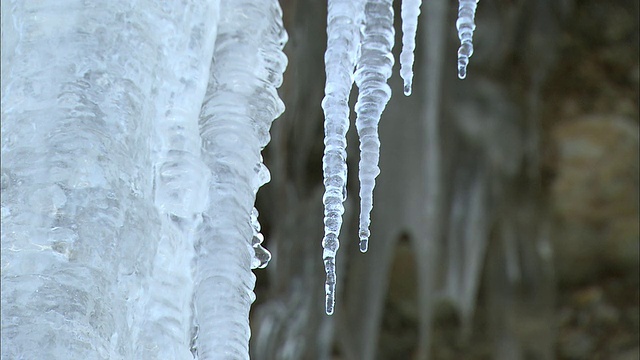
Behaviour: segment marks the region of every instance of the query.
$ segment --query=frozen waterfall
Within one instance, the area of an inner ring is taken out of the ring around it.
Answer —
[[[55,359],[191,359],[248,358],[248,312],[254,297],[252,268],[265,266],[271,255],[260,245],[262,237],[253,205],[257,189],[270,179],[259,153],[269,141],[269,125],[285,108],[276,93],[287,61],[281,50],[286,40],[278,1],[193,1],[189,2],[115,1],[91,5],[75,0],[36,2],[2,1],[2,358]]]

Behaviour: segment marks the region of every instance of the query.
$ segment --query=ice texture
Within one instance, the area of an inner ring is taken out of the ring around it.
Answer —
[[[252,212],[256,191],[270,178],[259,153],[269,140],[269,124],[284,110],[275,88],[281,84],[286,58],[281,50],[286,40],[278,1],[218,1],[196,0],[188,2],[114,1],[88,5],[80,0],[27,2],[2,0],[1,191],[2,359],[175,359],[248,358],[248,312],[253,296],[252,262],[263,268],[270,254],[262,248],[256,211]]]
[[[168,2],[163,5],[157,36],[164,39],[160,64],[155,73],[164,81],[157,89],[155,104],[157,112],[152,137],[152,153],[154,176],[154,202],[160,216],[161,227],[148,286],[148,292],[135,359],[193,359],[188,347],[192,334],[192,321],[193,279],[191,265],[194,255],[195,230],[208,203],[208,187],[212,172],[201,159],[201,140],[199,132],[198,118],[206,89],[216,35],[219,7],[216,2],[200,0],[190,2],[186,5],[179,2]]]
[[[199,359],[248,359],[249,321],[249,308],[255,297],[253,291],[255,276],[251,271],[252,259],[255,253],[252,240],[254,231],[250,220],[257,186],[266,180],[262,169],[260,152],[269,140],[269,129],[272,121],[283,112],[284,106],[275,89],[282,83],[282,75],[287,62],[282,50],[287,38],[282,23],[281,8],[276,0],[224,0],[220,5],[221,14],[209,83],[200,117],[200,134],[202,138],[202,158],[211,171],[212,177],[209,183],[209,201],[197,230],[195,285],[195,308],[198,330],[195,346]]]
[[[252,269],[261,268],[265,268],[268,264],[271,258],[271,255],[269,251],[263,247],[261,245],[264,240],[264,235],[260,232],[261,226],[258,219],[259,214],[257,209],[254,207],[251,213],[251,217],[250,222],[253,230],[252,239],[251,243],[254,250],[254,255],[252,259],[251,267]]]
[[[325,96],[322,102],[322,106],[325,116],[324,128],[325,132],[323,166],[325,193],[323,198],[324,208],[324,237],[322,242],[324,263],[326,274],[325,292],[326,296],[326,313],[330,315],[334,312],[336,279],[335,258],[339,245],[339,237],[344,209],[343,203],[346,198],[347,166],[346,161],[346,136],[349,126],[349,96],[354,80],[354,70],[360,49],[360,29],[363,19],[362,2],[358,0],[329,0],[327,20],[327,47],[325,55],[325,69],[326,75]]]
[[[406,96],[410,95],[412,90],[414,55],[418,22],[422,0],[403,0],[401,6],[402,28],[402,51],[399,58],[401,66],[400,73],[401,76],[404,81],[404,85],[403,89]]]
[[[360,140],[360,155],[359,170],[360,192],[359,246],[361,252],[367,252],[370,233],[370,216],[373,206],[373,192],[375,185],[375,179],[380,172],[378,165],[380,154],[380,142],[378,134],[378,126],[382,112],[391,96],[391,90],[387,83],[387,79],[391,76],[394,59],[391,51],[394,45],[393,10],[392,0],[368,0],[364,7],[365,23],[360,57],[357,64],[357,69],[355,73],[355,81],[359,89],[358,99],[355,108],[357,114],[356,125]]]
[[[2,359],[133,359],[138,334],[131,329],[139,328],[142,321],[142,305],[137,301],[146,295],[146,283],[157,246],[153,240],[159,236],[158,216],[151,200],[152,184],[149,134],[156,114],[152,99],[161,80],[153,75],[162,60],[163,39],[157,37],[162,10],[150,2],[139,2],[147,8],[142,13],[128,1],[104,2],[97,6],[80,1],[2,1],[3,33],[1,120],[2,212],[1,257],[2,281],[1,302],[2,332]]]
[[[475,16],[478,0],[459,0],[458,18],[456,22],[456,27],[458,32],[458,36],[461,44],[458,51],[458,78],[463,79],[466,77],[469,60],[473,53],[473,33],[475,29]]]

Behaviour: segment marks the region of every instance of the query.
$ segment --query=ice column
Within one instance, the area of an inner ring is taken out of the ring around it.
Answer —
[[[206,89],[216,35],[219,8],[218,1],[196,0],[185,4],[178,2],[166,2],[159,20],[158,36],[165,40],[161,55],[163,62],[157,73],[162,80],[162,86],[158,88],[156,104],[158,112],[155,122],[155,133],[153,137],[154,183],[154,201],[160,215],[161,228],[147,292],[148,300],[144,307],[144,322],[141,326],[135,359],[193,359],[189,344],[191,339],[193,284],[192,271],[195,231],[207,203],[210,177],[210,170],[201,159],[201,141],[198,122],[199,114]]]
[[[285,108],[275,90],[281,83],[287,57],[281,51],[286,39],[281,17],[281,10],[276,0],[226,0],[221,2],[219,26],[209,84],[200,116],[200,132],[202,139],[202,158],[211,170],[212,177],[209,183],[209,203],[203,213],[196,240],[195,308],[199,330],[196,342],[199,359],[248,359],[249,325],[249,308],[255,297],[253,293],[255,277],[251,271],[254,250],[252,242],[254,230],[250,222],[257,186],[265,181],[260,152],[268,142],[271,123]]]
[[[402,28],[403,35],[402,36],[402,51],[400,57],[400,63],[401,65],[400,74],[404,82],[404,94],[407,96],[411,95],[412,89],[414,54],[418,21],[422,0],[403,0],[401,6]]]
[[[458,18],[456,24],[459,39],[461,44],[458,51],[458,77],[463,80],[466,76],[469,59],[473,53],[473,33],[475,29],[475,16],[478,0],[459,0],[459,5]]]
[[[362,3],[358,0],[328,0],[327,34],[327,49],[325,55],[325,67],[326,75],[325,96],[322,102],[325,118],[324,126],[325,130],[323,165],[325,193],[323,198],[324,208],[324,236],[322,244],[324,264],[327,278],[325,286],[326,298],[326,311],[329,315],[334,312],[336,276],[335,267],[335,256],[340,244],[338,238],[340,231],[344,209],[343,202],[346,198],[347,167],[346,162],[346,136],[349,126],[349,96],[354,80],[354,68],[359,54],[360,44],[360,29],[362,22]]]
[[[394,59],[391,52],[394,42],[393,13],[392,0],[369,0],[365,5],[365,23],[361,53],[355,75],[355,81],[359,89],[358,101],[355,107],[357,114],[356,124],[360,140],[360,155],[359,172],[361,205],[359,225],[360,251],[365,253],[368,249],[370,214],[373,207],[373,192],[376,178],[380,171],[378,166],[380,150],[380,143],[378,133],[378,125],[382,113],[391,96],[391,90],[387,83],[387,79],[391,76]]]
[[[1,263],[2,359],[132,359],[135,341],[131,329],[140,323],[137,300],[141,297],[142,279],[148,276],[158,225],[157,214],[151,202],[151,167],[149,135],[155,113],[152,98],[159,80],[154,76],[159,60],[160,39],[155,26],[160,11],[153,2],[139,1],[134,9],[130,1],[110,1],[86,6],[84,1],[62,0],[30,2],[2,0],[3,40],[8,36],[16,48],[8,49],[13,55],[10,65],[3,62],[1,126],[2,206]]]

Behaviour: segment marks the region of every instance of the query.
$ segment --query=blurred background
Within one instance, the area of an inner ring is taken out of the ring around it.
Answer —
[[[637,360],[639,356],[639,81],[639,0],[510,0],[480,1],[476,17],[475,48],[466,81],[456,77],[456,1],[431,0],[423,3],[417,45],[413,95],[404,97],[396,63],[390,83],[394,93],[381,120],[381,171],[375,192],[369,253],[362,254],[357,250],[358,182],[358,141],[353,124],[349,136],[349,185],[338,262],[337,309],[331,318],[324,313],[324,274],[321,243],[323,232],[322,185],[324,62],[326,39],[326,2],[314,0],[281,0],[289,41],[284,49],[290,60],[280,92],[287,110],[272,126],[272,141],[263,153],[273,179],[257,193],[265,244],[274,256],[266,270],[257,270],[256,301],[252,308],[251,356],[255,359],[601,359]],[[400,49],[400,2],[396,1],[396,60]]]

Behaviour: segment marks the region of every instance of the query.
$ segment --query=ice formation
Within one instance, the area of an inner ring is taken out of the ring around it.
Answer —
[[[380,171],[378,166],[380,150],[380,142],[378,134],[378,125],[382,113],[391,96],[391,90],[387,83],[387,79],[391,76],[394,59],[391,52],[394,42],[393,13],[393,5],[391,0],[373,0],[365,3],[365,23],[360,57],[358,61],[355,77],[355,81],[359,89],[359,94],[355,109],[357,114],[356,125],[360,140],[360,155],[359,170],[360,192],[359,247],[361,252],[367,252],[370,232],[370,214],[373,207],[373,191],[375,184],[375,179]]]
[[[466,78],[467,71],[467,67],[469,60],[473,53],[473,33],[475,29],[475,16],[478,0],[459,0],[458,18],[456,24],[459,39],[461,44],[458,51],[458,77],[462,79]]]
[[[394,43],[393,8],[389,1],[375,0],[328,0],[327,45],[325,56],[326,86],[322,105],[325,115],[325,148],[323,163],[325,194],[323,199],[324,207],[324,221],[323,256],[326,275],[326,313],[330,315],[335,311],[336,269],[335,258],[339,245],[339,238],[344,210],[343,202],[346,198],[347,167],[346,162],[346,136],[350,122],[349,96],[355,78],[359,91],[356,107],[357,117],[356,124],[360,140],[360,155],[359,172],[361,209],[359,221],[359,247],[361,252],[367,252],[370,233],[370,215],[373,208],[373,193],[376,178],[380,171],[378,165],[380,146],[377,130],[381,115],[391,95],[391,91],[386,82],[390,76],[394,60],[391,51]],[[400,74],[404,81],[404,94],[411,95],[415,42],[421,0],[403,0],[402,5],[403,48],[400,57],[401,68]],[[458,53],[458,73],[461,80],[466,76],[466,67],[473,51],[472,35],[475,28],[474,19],[477,0],[460,0],[459,17],[457,23],[458,33],[462,44]]]
[[[404,82],[404,93],[407,97],[411,94],[412,90],[414,54],[418,21],[422,0],[403,0],[401,6],[402,28],[402,51],[400,57],[400,63],[401,65],[400,74]]]
[[[260,150],[268,143],[271,122],[285,109],[275,90],[282,82],[282,74],[286,65],[286,58],[281,50],[287,38],[281,21],[282,15],[277,1],[249,0],[226,0],[221,2],[221,14],[209,84],[200,116],[200,133],[203,141],[202,156],[214,176],[209,184],[209,202],[198,230],[196,245],[195,310],[199,328],[197,350],[200,359],[248,359],[249,327],[249,308],[255,297],[253,291],[255,276],[250,272],[256,248],[261,247],[252,240],[256,231],[257,212],[253,212],[256,189],[268,180],[267,170],[261,162]]]
[[[325,149],[323,159],[323,165],[325,192],[323,199],[325,232],[322,244],[324,264],[327,278],[325,286],[326,296],[326,314],[332,314],[334,310],[336,277],[335,266],[335,256],[340,244],[338,238],[340,231],[344,209],[343,203],[346,198],[347,167],[346,162],[346,136],[349,126],[349,96],[354,80],[354,70],[360,50],[360,29],[362,21],[362,2],[349,0],[328,0],[327,36],[327,49],[325,55],[326,80],[325,95],[322,104],[325,115]]]
[[[269,125],[284,109],[275,89],[281,84],[286,61],[282,49],[287,38],[282,25],[282,14],[277,0],[163,2],[147,1],[114,1],[89,6],[78,0],[32,2],[2,1],[2,254],[2,358],[65,359],[189,359],[248,358],[248,312],[254,297],[252,267],[265,267],[271,255],[261,246],[262,238],[254,204],[256,190],[270,178],[259,153],[269,140]]]

